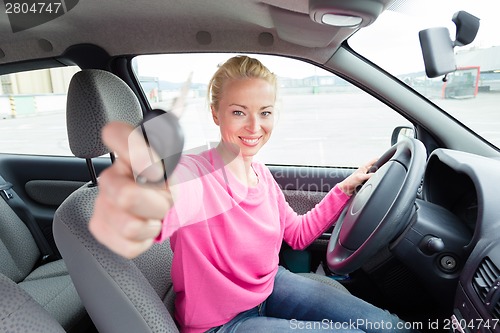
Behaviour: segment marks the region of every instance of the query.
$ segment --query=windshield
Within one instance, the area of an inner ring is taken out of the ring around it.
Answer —
[[[497,17],[497,0],[438,0],[425,0],[411,1],[397,0],[372,25],[360,30],[350,38],[349,43],[352,48],[376,64],[401,80],[426,97],[495,146],[500,147],[500,113],[497,106],[500,102],[500,28],[500,21]],[[442,77],[430,79],[425,76],[424,64],[418,36],[420,30],[435,27],[445,27],[449,29],[451,39],[455,40],[455,26],[452,20],[453,14],[463,9],[480,19],[480,28],[475,40],[469,45],[455,48],[457,71],[448,75],[446,83]]]

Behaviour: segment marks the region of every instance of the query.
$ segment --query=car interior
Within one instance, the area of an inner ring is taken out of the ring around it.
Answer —
[[[112,120],[139,126],[147,113],[159,107],[178,117],[185,139],[186,153],[208,146],[218,139],[217,129],[207,122],[206,82],[199,73],[214,73],[216,66],[232,55],[247,54],[275,66],[280,82],[280,118],[271,145],[261,156],[285,194],[288,203],[300,215],[310,210],[336,185],[374,154],[379,157],[373,178],[358,190],[337,222],[304,250],[295,250],[283,241],[279,263],[290,270],[352,294],[398,315],[419,331],[500,332],[500,213],[498,205],[500,154],[497,77],[500,68],[489,54],[500,42],[482,52],[483,31],[496,30],[487,16],[475,16],[475,4],[404,0],[249,0],[196,1],[150,0],[138,2],[61,0],[60,14],[34,3],[26,7],[7,1],[0,23],[0,197],[0,332],[179,332],[174,316],[174,294],[170,271],[173,253],[167,240],[132,260],[123,258],[96,241],[87,228],[99,186],[99,174],[118,157],[101,142],[101,129]],[[392,68],[412,61],[392,48],[405,43],[404,36],[380,52],[385,39],[406,28],[400,22],[381,34],[377,24],[397,14],[418,15],[434,10],[441,15],[441,7],[448,7],[444,19],[453,29],[427,25],[410,38],[421,42],[414,53],[422,67],[395,74]],[[360,52],[369,47],[378,49],[372,59]],[[483,9],[492,13],[491,1]]]

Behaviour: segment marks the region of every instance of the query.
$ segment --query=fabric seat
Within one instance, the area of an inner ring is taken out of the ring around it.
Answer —
[[[3,295],[0,299],[0,332],[21,333],[31,332],[32,333],[64,333],[65,331],[59,323],[27,293],[9,278],[0,273],[0,295]]]
[[[79,325],[86,315],[86,312],[74,286],[63,260],[59,260],[51,262],[39,267],[29,274],[19,285],[23,289],[58,321],[67,330],[71,330],[74,326]]]
[[[98,187],[91,182],[74,192],[62,203],[56,212],[53,227],[55,240],[86,308],[96,327],[101,333],[114,332],[178,332],[177,326],[172,318],[174,297],[170,273],[172,253],[168,242],[154,245],[150,250],[134,260],[127,260],[113,253],[96,241],[88,230],[88,222],[92,214],[94,201],[98,192]],[[109,121],[123,121],[135,126],[142,120],[142,113],[138,100],[130,88],[120,79],[111,73],[100,70],[83,70],[72,77],[68,92],[67,113],[70,148],[75,156],[90,159],[110,153],[100,138],[101,130]]]
[[[0,199],[0,259],[2,263],[0,269],[1,274],[15,283],[26,292],[63,326],[65,330],[70,331],[82,322],[86,316],[86,312],[73,284],[63,260],[58,260],[36,267],[41,255],[36,243],[27,227],[5,201]]]
[[[54,236],[59,249],[88,312],[100,333],[123,332],[177,332],[178,329],[173,319],[174,301],[175,296],[170,275],[170,270],[173,254],[167,241],[154,246],[136,259],[129,260],[115,254],[96,241],[88,229],[88,223],[92,214],[94,201],[98,193],[98,187],[91,182],[71,194],[59,207],[54,218]],[[76,156],[89,160],[95,157],[110,153],[100,139],[101,129],[107,122],[115,120],[124,121],[136,127],[142,118],[140,106],[136,97],[132,91],[121,79],[110,73],[100,70],[83,70],[75,75],[70,84],[68,95],[68,133],[71,150]],[[331,285],[338,284],[338,288],[345,290],[340,284],[326,277],[317,277]]]

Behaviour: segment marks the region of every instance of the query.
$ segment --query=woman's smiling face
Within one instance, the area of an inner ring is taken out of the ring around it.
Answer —
[[[253,157],[269,139],[274,125],[274,107],[276,94],[274,86],[265,80],[257,78],[246,78],[229,80],[225,82],[223,92],[216,111],[212,106],[212,113],[214,121],[220,128],[222,142],[234,153],[239,154],[243,157]]]

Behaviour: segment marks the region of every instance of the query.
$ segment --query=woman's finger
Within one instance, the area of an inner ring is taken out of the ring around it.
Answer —
[[[130,258],[137,256],[150,246],[161,231],[161,220],[153,219],[146,220],[137,218],[132,215],[126,213],[112,204],[105,198],[101,197],[96,203],[94,213],[89,224],[89,228],[94,237],[113,251],[125,257]]]
[[[157,186],[145,186],[139,185],[130,177],[122,174],[116,170],[119,166],[116,161],[114,165],[102,172],[99,181],[100,191],[100,195],[105,196],[109,204],[115,206],[128,214],[145,219],[162,219],[168,211],[172,205],[172,198],[170,192],[164,183],[163,187]]]
[[[163,176],[163,169],[159,158],[156,153],[149,148],[144,138],[140,127],[134,128],[126,123],[118,122],[111,122],[103,128],[102,135],[103,141],[109,149],[113,151],[118,157],[117,161],[121,166],[120,171],[127,175],[131,175],[135,181],[137,175],[147,169],[147,176],[153,179],[161,179]]]

